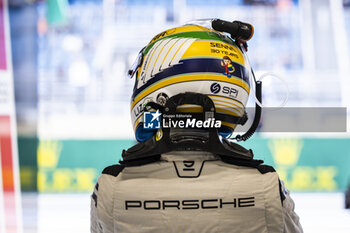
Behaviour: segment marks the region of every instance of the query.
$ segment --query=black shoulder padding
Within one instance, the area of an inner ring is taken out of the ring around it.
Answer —
[[[102,174],[106,174],[111,175],[116,177],[124,168],[125,167],[124,165],[120,165],[116,164],[116,165],[109,166],[105,168],[102,172]]]
[[[145,165],[151,163],[158,162],[160,160],[161,156],[159,155],[154,155],[156,156],[152,156],[144,158],[132,160],[127,161],[121,160],[123,161],[119,161],[119,163],[126,167],[139,166]]]
[[[143,143],[139,143],[131,147],[127,150],[127,152],[132,153],[140,150],[143,149],[144,145]]]
[[[95,192],[93,192],[92,196],[91,196],[95,202],[95,207],[97,207],[97,196]]]
[[[281,203],[283,207],[283,202],[286,198],[286,197],[282,189],[282,184],[280,179],[279,182],[279,188]]]
[[[264,164],[257,166],[257,170],[258,169],[260,173],[264,174],[270,172],[275,172],[275,170],[272,166],[266,165],[262,165]]]
[[[238,159],[234,157],[226,156],[219,155],[222,161],[226,163],[241,166],[252,167],[256,168],[262,164],[263,162],[262,160],[246,159],[247,160]]]
[[[264,162],[261,160],[253,160],[255,159],[245,160],[237,159],[233,157],[224,156],[220,156],[222,161],[226,163],[232,164],[234,165],[250,167],[255,168],[262,174],[264,174],[270,172],[275,172],[275,170],[272,166],[261,164]]]

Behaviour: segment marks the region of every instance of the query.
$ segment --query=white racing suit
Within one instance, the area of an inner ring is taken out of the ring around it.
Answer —
[[[298,233],[303,231],[299,222],[299,218],[294,211],[294,203],[272,167],[264,165],[260,169],[229,164],[222,161],[216,156],[210,153],[202,152],[170,152],[161,156],[161,160],[141,166],[128,166],[116,165],[107,167],[99,178],[91,197],[91,232],[153,232],[215,232],[224,233],[228,232],[247,233],[253,232],[262,233]]]

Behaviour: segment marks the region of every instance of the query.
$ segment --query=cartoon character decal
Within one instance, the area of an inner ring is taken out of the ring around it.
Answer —
[[[230,58],[228,56],[224,56],[222,61],[221,62],[221,66],[225,67],[225,72],[224,74],[229,78],[231,77],[235,70],[235,69]]]

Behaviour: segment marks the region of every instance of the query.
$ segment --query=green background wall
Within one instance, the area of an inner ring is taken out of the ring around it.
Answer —
[[[118,163],[121,158],[121,151],[137,143],[132,140],[44,140],[40,141],[30,138],[19,138],[19,144],[22,190],[33,190],[37,188],[39,192],[90,192],[103,168],[109,165]],[[350,180],[350,139],[346,138],[265,138],[256,136],[246,142],[240,144],[253,150],[256,158],[263,159],[266,163],[274,166],[289,189],[295,191],[344,191]]]

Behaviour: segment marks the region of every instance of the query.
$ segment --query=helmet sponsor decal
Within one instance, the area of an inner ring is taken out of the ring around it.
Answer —
[[[134,115],[136,118],[140,116],[140,115],[144,110],[145,107],[148,102],[152,101],[152,99],[150,98],[146,98],[141,102],[143,103],[141,103],[135,107],[133,111]]]
[[[218,83],[213,83],[210,88],[211,92],[215,94],[220,92],[221,88],[220,84]]]
[[[235,58],[235,59],[239,59],[239,56],[236,49],[232,45],[224,44],[226,43],[214,42],[210,42],[211,52],[212,53],[216,54],[220,54],[228,56],[231,56]]]
[[[227,85],[222,85],[222,88],[221,85],[219,83],[215,82],[210,87],[210,91],[215,94],[221,93],[232,98],[237,98],[238,94],[238,90],[232,87],[226,86]]]
[[[170,35],[176,32],[176,28],[172,29],[170,29],[166,31],[162,32],[158,34],[154,37],[153,38],[150,42],[149,44],[150,44],[156,41],[157,40],[158,40],[168,35]]]

